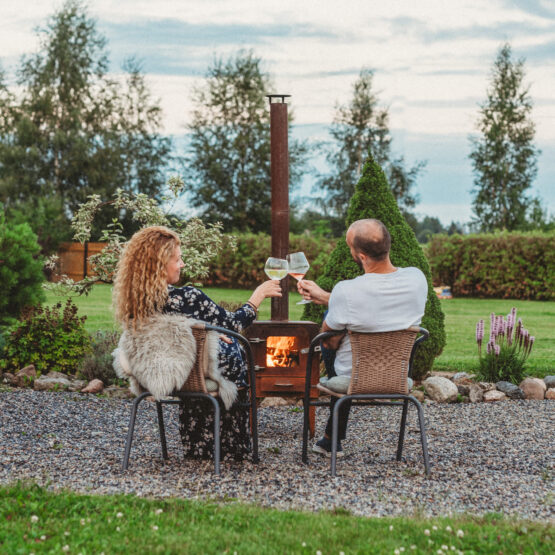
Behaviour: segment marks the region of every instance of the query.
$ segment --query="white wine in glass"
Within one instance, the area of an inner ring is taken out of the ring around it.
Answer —
[[[283,259],[275,258],[271,257],[267,259],[264,270],[266,274],[270,279],[275,280],[280,280],[286,277],[288,273],[288,264],[287,260]]]
[[[310,266],[303,252],[297,252],[286,255],[287,261],[289,265],[289,269],[288,273],[298,281],[302,280],[308,271]],[[311,301],[304,299],[295,304],[306,304],[311,303]]]

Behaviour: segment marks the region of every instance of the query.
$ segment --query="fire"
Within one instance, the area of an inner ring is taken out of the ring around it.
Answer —
[[[275,337],[268,337],[266,343],[267,347],[266,354],[266,367],[288,367],[298,365],[298,356],[297,337],[277,336]]]

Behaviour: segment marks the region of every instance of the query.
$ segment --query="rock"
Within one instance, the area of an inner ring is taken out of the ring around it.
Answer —
[[[417,390],[413,390],[415,391],[411,391],[410,394],[411,395],[417,399],[420,403],[423,403],[425,400],[425,395],[423,391]]]
[[[424,381],[423,384],[426,391],[432,400],[439,402],[448,402],[456,400],[458,395],[458,390],[456,385],[448,378],[439,376],[432,376]]]
[[[73,379],[72,381],[71,379],[71,386],[69,387],[69,391],[76,392],[81,391],[87,384],[88,383],[84,380]]]
[[[7,372],[3,374],[3,379],[4,383],[14,386],[16,382],[16,380],[15,375],[9,372]]]
[[[482,388],[478,385],[477,384],[473,384],[469,386],[469,399],[471,403],[475,403],[482,402],[483,400],[484,392]]]
[[[496,389],[506,394],[509,398],[514,399],[524,399],[524,392],[517,386],[509,382],[505,381],[501,381],[496,383]]]
[[[550,376],[546,376],[543,380],[545,384],[547,389],[554,388],[555,388],[555,376],[551,375]]]
[[[451,380],[456,374],[456,372],[444,371],[433,371],[430,373],[430,377],[442,377],[447,378]]]
[[[94,379],[89,382],[87,386],[82,389],[81,392],[86,393],[93,393],[93,394],[102,392],[104,388],[104,385],[102,381],[98,379]]]
[[[464,379],[468,379],[470,376],[468,373],[464,372],[458,372],[452,377],[452,381],[455,382],[457,382]]]
[[[494,390],[496,389],[495,384],[488,382],[478,382],[478,384],[484,392],[487,391]]]
[[[103,394],[110,398],[121,399],[125,399],[131,398],[135,397],[127,387],[109,386],[103,390]]]
[[[260,408],[268,407],[285,406],[296,403],[296,399],[287,399],[280,397],[267,397],[262,400],[263,401],[259,404]]]
[[[531,400],[543,400],[547,389],[544,380],[537,378],[525,378],[520,384],[520,388],[524,393],[525,398]]]
[[[494,390],[490,390],[483,393],[483,401],[486,402],[491,402],[500,401],[508,399],[508,397],[502,391]]]
[[[37,374],[35,367],[31,364],[23,368],[16,373],[13,385],[17,387],[26,387],[31,386],[36,378]]]
[[[469,396],[470,386],[465,384],[462,384],[456,383],[459,394],[463,396]]]
[[[54,371],[50,371],[46,376],[46,377],[54,379],[69,379],[68,375],[65,374],[60,372]]]
[[[68,390],[71,385],[71,381],[65,377],[61,378],[51,377],[48,375],[46,376],[42,376],[38,378],[34,381],[34,389],[37,391],[61,391]]]
[[[546,391],[545,395],[545,399],[554,400],[555,400],[555,388],[550,388]]]

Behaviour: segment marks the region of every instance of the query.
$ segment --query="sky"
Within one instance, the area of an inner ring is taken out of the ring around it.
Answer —
[[[335,106],[349,102],[354,82],[363,68],[374,71],[374,89],[381,105],[389,109],[393,154],[404,156],[409,166],[419,161],[426,161],[426,169],[418,180],[416,190],[420,199],[415,211],[420,215],[436,216],[447,226],[452,220],[464,223],[470,221],[473,183],[469,136],[476,131],[479,106],[485,99],[493,62],[500,47],[508,40],[516,58],[525,58],[526,82],[534,104],[533,117],[536,124],[536,145],[541,151],[537,177],[530,195],[539,196],[548,212],[555,215],[555,1],[551,0],[379,0],[279,0],[91,0],[87,4],[100,32],[106,36],[113,74],[119,74],[124,60],[132,55],[140,60],[153,95],[159,99],[164,113],[164,132],[182,141],[192,111],[191,88],[202,83],[206,70],[216,57],[228,58],[240,49],[252,49],[263,61],[263,67],[272,77],[277,93],[292,94],[289,104],[295,115],[293,136],[311,141],[329,140],[328,128],[333,119]],[[21,57],[40,48],[35,30],[63,3],[52,0],[1,0],[0,5],[0,64],[11,79]],[[297,194],[304,197],[315,196],[313,176],[305,178]],[[319,171],[327,170],[322,158],[313,161]]]

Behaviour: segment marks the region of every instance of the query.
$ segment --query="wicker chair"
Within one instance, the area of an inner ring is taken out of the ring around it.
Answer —
[[[341,405],[348,400],[362,401],[355,405],[403,406],[397,452],[397,461],[401,460],[409,402],[415,405],[418,412],[421,440],[426,474],[430,472],[424,416],[422,407],[418,400],[409,394],[407,379],[411,373],[414,354],[419,344],[429,337],[428,331],[420,327],[412,327],[406,330],[388,332],[364,333],[349,332],[352,349],[352,375],[347,389],[342,392],[335,391],[320,384],[316,387],[326,395],[338,397],[332,416],[332,432],[331,475],[336,476],[337,441],[338,431],[338,412]],[[308,406],[329,406],[330,402],[320,401],[311,401],[309,395],[310,382],[309,378],[313,355],[321,341],[344,332],[324,332],[312,339],[307,359],[307,373],[304,403],[304,417],[302,459],[304,463],[308,464]],[[395,402],[384,402],[391,399],[400,400]]]
[[[258,463],[258,446],[257,413],[255,386],[254,367],[252,353],[248,340],[240,334],[227,329],[206,324],[193,327],[192,331],[197,345],[197,356],[189,377],[181,390],[173,392],[168,399],[164,399],[156,402],[162,454],[164,460],[168,459],[162,404],[183,404],[188,398],[206,398],[212,403],[214,410],[214,471],[216,475],[220,475],[220,406],[218,401],[217,384],[211,380],[205,379],[202,369],[206,361],[202,358],[208,356],[205,347],[206,336],[209,331],[213,331],[236,338],[240,341],[246,353],[249,372],[250,393],[249,402],[241,405],[250,409],[251,427],[253,451],[253,461]],[[147,397],[152,395],[147,391],[136,397],[133,402],[122,464],[122,470],[127,470],[133,438],[136,416],[139,404]]]

